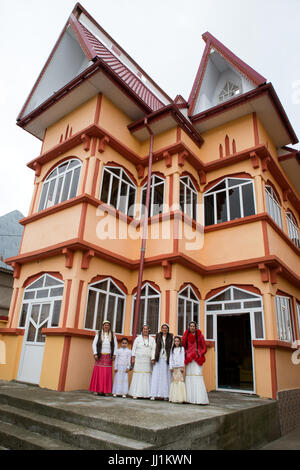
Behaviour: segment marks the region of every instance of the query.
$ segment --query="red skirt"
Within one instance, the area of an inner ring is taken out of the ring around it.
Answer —
[[[90,383],[89,391],[99,393],[112,393],[112,359],[110,358],[110,354],[101,354],[100,360],[96,361],[94,367]]]

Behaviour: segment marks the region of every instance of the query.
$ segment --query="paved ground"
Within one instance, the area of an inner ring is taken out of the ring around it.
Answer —
[[[300,424],[298,427],[289,433],[274,441],[273,441],[260,449],[262,450],[300,450]]]

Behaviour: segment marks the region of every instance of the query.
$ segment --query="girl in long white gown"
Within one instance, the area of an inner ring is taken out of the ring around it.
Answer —
[[[149,327],[145,325],[142,330],[142,334],[135,339],[132,349],[132,363],[134,367],[133,370],[132,378],[129,390],[129,394],[135,399],[139,397],[144,398],[149,398],[150,394],[151,380],[152,366],[151,362],[152,350],[155,345],[155,341],[149,334]]]
[[[185,352],[182,346],[180,337],[175,336],[174,341],[174,345],[170,355],[169,366],[172,373],[172,380],[170,389],[169,400],[170,402],[181,403],[186,402],[186,391],[184,379],[184,368]]]
[[[161,327],[161,332],[158,332],[155,339],[156,341],[155,347],[152,352],[152,361],[153,367],[151,385],[151,400],[153,400],[157,397],[158,398],[162,398],[168,401],[171,382],[171,375],[169,367],[169,357],[171,349],[173,342],[173,334],[169,333],[169,325],[163,324]]]

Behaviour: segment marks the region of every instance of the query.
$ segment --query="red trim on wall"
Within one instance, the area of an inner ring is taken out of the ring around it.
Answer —
[[[87,159],[86,162],[85,175],[84,173],[83,185],[82,192],[85,193],[86,184],[88,172],[89,164],[89,159]]]
[[[259,138],[258,127],[257,116],[256,112],[253,112],[252,115],[253,123],[254,141],[255,146],[258,146],[259,144]]]
[[[96,159],[96,162],[94,172],[92,186],[91,194],[94,198],[95,197],[96,191],[96,187],[97,181],[99,170],[100,163],[99,159]]]
[[[169,176],[169,208],[171,208],[173,204],[173,200],[174,182],[174,175],[172,174],[170,175]]]
[[[166,290],[166,296],[165,313],[165,321],[168,325],[169,324],[170,316],[170,290]]]
[[[277,397],[277,380],[276,361],[276,350],[274,349],[270,349],[270,362],[271,376],[272,394],[272,398],[275,400]]]
[[[58,387],[58,391],[64,391],[65,389],[66,378],[68,365],[69,355],[70,352],[71,338],[70,336],[65,336],[64,340],[63,353],[62,352],[61,366],[59,380]]]
[[[39,183],[35,183],[35,185],[33,201],[30,213],[29,215],[32,215],[34,213],[36,200],[39,187]],[[20,248],[19,252],[21,249],[22,243],[23,239],[22,239],[20,247]],[[24,231],[23,234],[24,236]]]
[[[92,139],[91,152],[91,156],[95,156],[96,154],[97,143],[98,139],[97,137],[93,137]]]
[[[14,328],[9,327],[5,328],[0,328],[0,334],[10,335],[14,335],[23,336],[25,332],[25,329],[18,328]]]
[[[125,284],[121,281],[110,275],[96,275],[98,276],[94,276],[88,283],[90,287],[90,285],[108,278],[112,279],[121,290],[122,291],[127,295],[128,294],[128,290]]]
[[[28,286],[36,280],[45,274],[49,274],[50,275],[57,278],[62,281],[63,279],[62,275],[58,272],[46,271],[42,271],[40,272],[25,279],[25,280],[23,283],[22,287],[25,288]]]
[[[230,177],[234,178],[249,179],[253,180],[253,176],[246,172],[238,172],[240,173],[236,173],[226,174],[221,177],[217,178],[206,185],[203,190],[205,192],[207,191],[219,182],[225,179],[226,178],[230,178]]]
[[[81,213],[79,226],[78,233],[78,237],[79,239],[83,239],[84,237],[84,232],[86,223],[86,219],[88,204],[89,203],[85,202],[82,204]]]
[[[9,324],[9,328],[11,328],[11,327],[15,313],[17,298],[18,298],[19,288],[16,288],[15,293],[13,304],[12,312],[11,315]]]
[[[101,110],[102,98],[102,93],[99,93],[97,96],[97,101],[95,113],[94,120],[94,122],[97,126],[99,123],[100,114]]]
[[[66,325],[67,318],[68,314],[70,298],[70,294],[71,290],[72,280],[68,279],[70,280],[67,280],[67,284],[65,302],[64,313],[62,326],[65,327]]]
[[[82,292],[84,284],[84,280],[80,280],[77,297],[77,301],[75,317],[74,326],[76,330],[78,328],[80,312],[81,300],[82,296]]]
[[[264,249],[265,255],[270,255],[269,241],[268,236],[267,228],[267,224],[266,220],[262,220],[262,231],[263,235]]]
[[[199,290],[196,285],[190,282],[186,282],[182,284],[178,290],[178,293],[186,287],[190,285],[193,289],[196,295],[199,299],[200,301],[201,299],[201,294]]]

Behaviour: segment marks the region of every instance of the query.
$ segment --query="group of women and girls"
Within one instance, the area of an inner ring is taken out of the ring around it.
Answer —
[[[92,345],[95,362],[90,384],[89,390],[100,395],[109,395],[126,397],[128,395],[135,399],[139,398],[162,399],[177,403],[189,403],[205,405],[209,403],[202,373],[202,366],[205,361],[206,345],[204,338],[195,321],[191,321],[182,338],[171,333],[167,324],[161,325],[161,331],[157,333],[155,339],[150,335],[149,327],[145,324],[141,333],[134,341],[132,349],[128,349],[128,342],[127,338],[122,338],[119,350],[115,334],[113,332],[109,321],[104,321],[101,330],[96,335]],[[129,388],[128,371],[133,370],[131,382]],[[115,372],[113,381],[112,374],[113,363]]]

